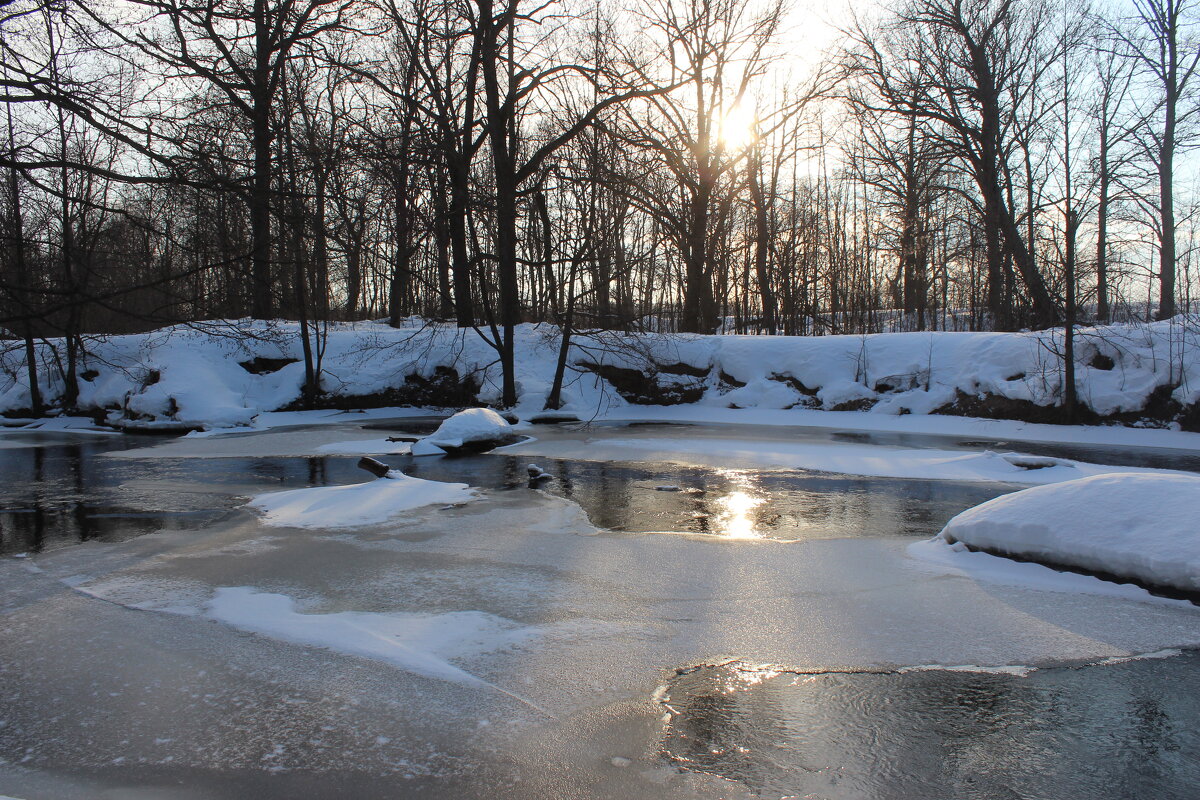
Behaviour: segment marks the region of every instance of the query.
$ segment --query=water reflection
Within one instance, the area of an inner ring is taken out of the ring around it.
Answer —
[[[733,539],[752,539],[763,538],[763,534],[757,528],[757,521],[752,512],[767,502],[767,498],[755,492],[752,477],[746,472],[722,471],[733,485],[738,487],[717,499],[714,504],[716,512],[713,516],[713,533]]]
[[[932,536],[955,513],[999,494],[1004,488],[976,484],[861,478],[814,473],[696,468],[667,464],[549,460],[493,453],[452,459],[416,459],[406,456],[381,456],[389,465],[421,478],[466,483],[488,489],[527,489],[530,462],[540,465],[552,477],[538,487],[579,503],[597,526],[634,532],[679,531],[742,539],[755,538],[795,539],[895,535]],[[93,442],[41,442],[37,447],[0,449],[0,553],[31,551],[94,538],[114,541],[166,527],[198,525],[206,518],[186,516],[201,511],[217,513],[240,505],[245,497],[278,489],[359,482],[366,478],[353,457],[283,457],[149,460],[100,458],[105,451],[139,444],[120,436]],[[677,493],[654,490],[666,483],[682,488]],[[128,516],[156,512],[159,518]]]
[[[665,702],[669,717],[660,747],[663,758],[682,769],[720,775],[742,783],[763,796],[888,797],[896,800],[954,798],[1192,798],[1200,780],[1200,734],[1195,727],[1200,701],[1194,689],[1200,679],[1200,655],[1194,652],[1175,657],[1101,666],[1039,670],[1026,677],[936,670],[893,674],[841,674],[799,675],[750,669],[738,664],[700,668],[674,678]]]
[[[251,495],[283,488],[361,481],[364,474],[354,467],[354,459],[300,458],[222,459],[157,459],[150,461],[101,458],[106,451],[131,449],[161,440],[119,436],[84,439],[44,436],[10,437],[29,446],[0,448],[0,554],[35,552],[85,541],[119,541],[161,530],[199,529]]]
[[[467,483],[487,489],[527,489],[530,463],[536,463],[551,476],[537,487],[579,503],[597,526],[613,530],[636,532],[678,531],[734,538],[809,539],[906,535],[923,538],[935,534],[954,514],[1012,489],[1001,485],[860,477],[799,471],[718,469],[638,462],[598,462],[540,458],[494,453],[451,459],[414,459],[408,456],[382,456],[387,464],[416,476],[436,480]],[[98,458],[106,451],[144,446],[148,440],[125,436],[86,439],[27,435],[28,447],[0,449],[0,553],[30,550],[93,538],[125,538],[162,527],[194,524],[184,517],[170,517],[170,512],[222,511],[240,505],[245,497],[276,489],[361,482],[365,478],[352,457],[289,457],[127,460]],[[161,511],[159,522],[127,515]],[[125,523],[97,521],[124,512]],[[654,491],[666,483],[682,488],[677,492]]]
[[[636,532],[675,531],[745,538],[801,539],[901,535],[932,536],[956,513],[1012,489],[996,485],[858,477],[796,471],[764,471],[719,469],[636,462],[594,462],[489,454],[455,459],[412,459],[404,457],[383,459],[418,477],[447,481],[463,481],[488,488],[526,488],[528,463],[536,463],[553,477],[539,488],[579,503],[597,526],[613,530]],[[664,484],[679,487],[681,491],[656,491]]]

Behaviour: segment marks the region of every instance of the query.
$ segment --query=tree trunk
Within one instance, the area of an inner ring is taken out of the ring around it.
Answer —
[[[502,104],[497,66],[500,58],[498,39],[501,30],[510,29],[512,15],[507,12],[500,20],[495,17],[491,0],[478,0],[480,33],[479,56],[485,90],[488,129],[495,185],[496,250],[501,328],[500,356],[502,371],[502,405],[510,407],[516,404],[514,341],[514,330],[520,314],[517,278],[517,225],[516,172],[510,138],[511,104]]]
[[[272,137],[270,118],[271,99],[269,95],[270,73],[269,24],[266,0],[254,0],[254,12],[256,43],[255,64],[253,75],[252,126],[253,171],[248,211],[251,231],[251,316],[256,319],[270,319],[273,314],[271,270],[271,219]]]
[[[770,230],[768,210],[759,172],[761,165],[761,151],[756,150],[756,157],[748,161],[748,178],[749,190],[754,210],[755,241],[754,246],[754,268],[762,309],[763,323],[769,334],[774,335],[778,332],[778,314],[776,297],[771,284],[768,261],[770,248]]]
[[[1110,185],[1109,160],[1109,138],[1108,123],[1106,119],[1101,121],[1099,133],[1099,195],[1097,207],[1097,225],[1096,262],[1097,284],[1097,322],[1106,323],[1110,320],[1107,250],[1107,225]]]

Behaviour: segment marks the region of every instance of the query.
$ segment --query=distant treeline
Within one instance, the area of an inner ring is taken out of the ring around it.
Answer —
[[[5,116],[0,121],[0,326],[22,341],[64,336],[63,374],[72,381],[83,333],[143,330],[180,321],[238,317],[298,319],[308,357],[319,365],[321,321],[419,316],[478,327],[512,375],[512,325],[549,320],[567,329],[637,329],[806,335],[901,329],[1016,329],[1112,318],[1147,309],[1165,319],[1191,300],[1197,232],[1194,149],[1200,142],[1200,0],[1142,0],[1093,6],[1073,0],[898,0],[846,23],[833,51],[798,64],[806,25],[777,0],[652,0],[622,4],[461,0],[15,0],[0,5],[0,64]]]

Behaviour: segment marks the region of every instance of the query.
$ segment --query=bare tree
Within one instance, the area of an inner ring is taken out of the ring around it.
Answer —
[[[292,53],[326,33],[341,28],[353,0],[197,0],[127,0],[131,6],[145,13],[139,20],[113,19],[92,11],[93,18],[108,31],[163,67],[166,80],[201,80],[229,104],[246,127],[252,155],[247,189],[243,193],[250,219],[251,314],[260,320],[273,315],[271,236],[272,183],[275,169],[274,141],[278,133],[272,116]],[[175,144],[186,147],[186,143],[175,139]]]
[[[1129,146],[1135,130],[1123,119],[1128,112],[1133,71],[1131,62],[1116,55],[1111,47],[1099,46],[1093,49],[1093,68],[1095,75],[1096,94],[1088,109],[1097,137],[1093,169],[1096,178],[1098,195],[1096,209],[1096,287],[1097,321],[1108,322],[1111,317],[1110,257],[1109,225],[1112,207],[1118,196],[1130,155]]]
[[[1175,316],[1176,273],[1177,263],[1175,196],[1175,164],[1177,155],[1196,146],[1197,123],[1200,119],[1200,79],[1196,75],[1200,62],[1200,4],[1191,0],[1134,0],[1134,17],[1124,26],[1112,26],[1113,33],[1121,45],[1117,52],[1132,61],[1152,94],[1149,105],[1142,113],[1138,133],[1145,156],[1153,167],[1158,180],[1157,219],[1156,231],[1159,243],[1159,320]]]
[[[869,81],[879,102],[867,108],[880,114],[901,110],[923,121],[942,152],[972,177],[976,186],[987,255],[988,309],[1001,327],[1011,324],[1005,286],[1014,265],[1028,296],[1035,325],[1048,326],[1058,318],[1057,309],[1014,210],[1009,156],[1022,121],[1020,100],[1038,88],[1037,83],[1054,55],[1041,42],[1047,7],[1038,0],[910,0],[889,29],[879,33],[859,24],[849,32],[856,44],[851,73]]]

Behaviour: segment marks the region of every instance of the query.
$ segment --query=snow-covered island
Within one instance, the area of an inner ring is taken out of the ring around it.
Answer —
[[[1195,514],[1200,507],[1200,476],[1119,473],[1099,475],[1031,488],[996,498],[967,510],[952,518],[937,538],[948,545],[968,548],[1089,572],[1116,580],[1131,581],[1200,598],[1200,521]]]
[[[413,444],[411,451],[413,455],[442,455],[453,452],[490,449],[517,441],[519,436],[513,433],[510,423],[493,410],[485,408],[471,408],[457,413],[442,422],[436,431]]]

